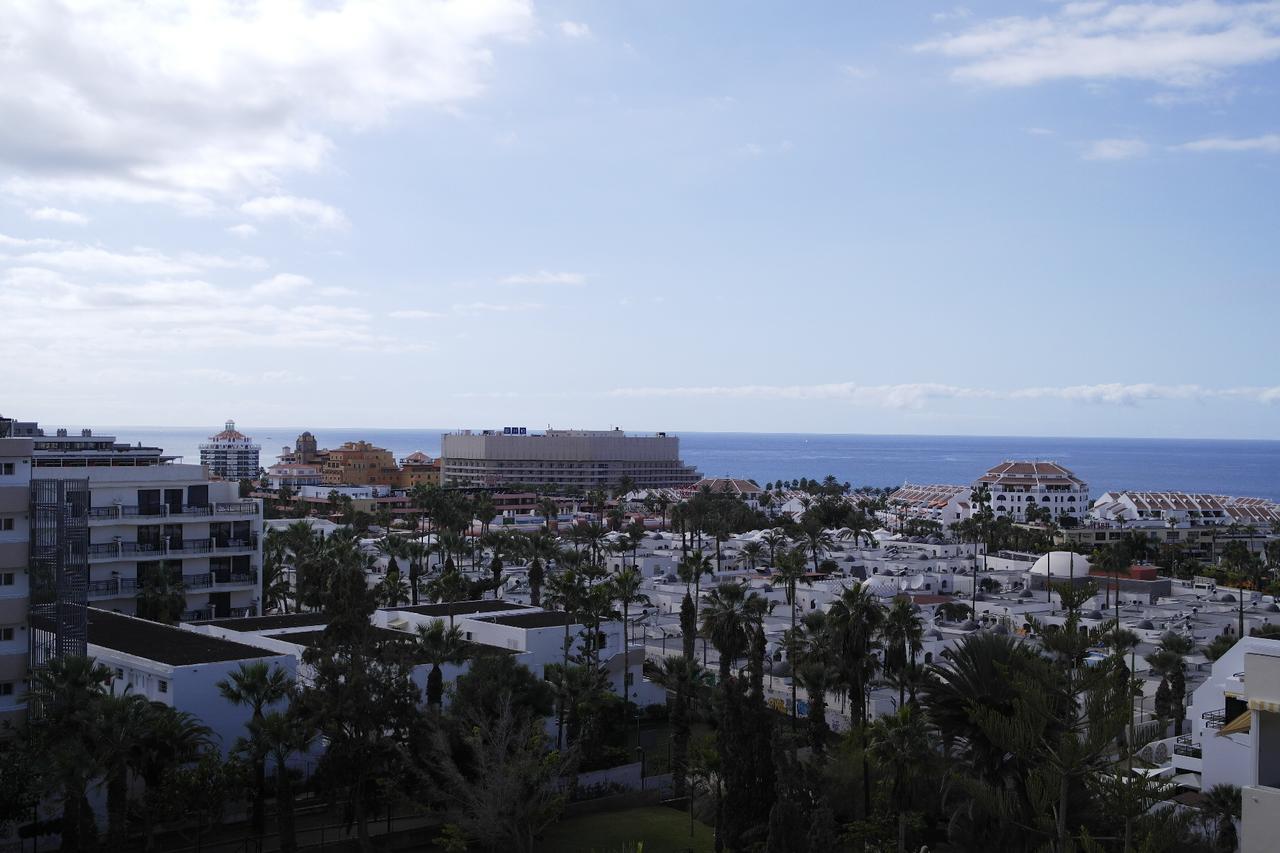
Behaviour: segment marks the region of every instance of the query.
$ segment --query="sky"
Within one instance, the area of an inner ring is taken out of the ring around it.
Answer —
[[[721,431],[1274,438],[1280,433],[1280,280],[1280,2],[1022,2],[1018,3],[532,2],[521,0],[133,3],[14,0],[0,14],[0,414],[54,424],[219,425],[222,421],[323,426],[534,426]]]

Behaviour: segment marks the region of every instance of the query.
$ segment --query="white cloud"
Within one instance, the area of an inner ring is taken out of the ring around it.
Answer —
[[[1215,389],[1197,385],[1164,385],[1152,383],[1110,383],[1056,387],[1036,387],[1008,390],[969,387],[935,383],[918,383],[887,385],[864,385],[849,382],[791,386],[763,385],[618,388],[607,392],[605,396],[633,398],[721,398],[763,400],[839,400],[862,406],[896,409],[920,409],[932,400],[998,400],[1053,399],[1069,402],[1131,406],[1145,401],[1238,399],[1260,403],[1280,403],[1280,387],[1242,387]]]
[[[323,4],[291,0],[209,0],[199,3],[126,4],[76,0],[17,0],[6,5],[0,74],[0,161],[11,173],[3,186],[23,198],[94,198],[174,204],[189,212],[207,212],[235,199],[278,191],[280,180],[290,172],[315,170],[324,164],[333,147],[332,129],[362,130],[382,123],[397,110],[420,105],[446,107],[482,93],[498,43],[527,38],[535,28],[531,0],[332,0]]]
[[[1088,145],[1083,154],[1084,159],[1090,160],[1113,161],[1131,159],[1144,156],[1149,151],[1149,146],[1146,142],[1139,139],[1128,138],[1100,139]]]
[[[280,273],[253,285],[250,291],[256,297],[268,297],[292,295],[310,288],[313,284],[312,280],[301,275],[286,273]]]
[[[1280,153],[1280,134],[1270,134],[1261,136],[1240,138],[1220,137],[1201,139],[1175,146],[1175,150],[1199,152],[1253,152]]]
[[[592,32],[588,24],[580,22],[566,20],[560,22],[558,26],[561,33],[565,36],[572,39],[586,39],[592,37]]]
[[[258,230],[254,225],[247,223],[242,223],[236,225],[230,226],[226,229],[228,233],[240,238],[245,239],[258,235]]]
[[[471,315],[486,313],[514,313],[531,311],[541,309],[542,304],[526,302],[518,303],[503,303],[474,302],[470,303],[456,304],[451,308],[456,314]]]
[[[344,214],[339,209],[314,199],[285,195],[275,195],[254,198],[240,205],[240,212],[259,220],[286,219],[303,226],[327,229],[345,229],[349,224]]]
[[[533,273],[509,275],[500,280],[502,284],[511,285],[558,285],[579,286],[586,283],[587,278],[584,274],[571,272],[556,272],[541,270]]]
[[[84,226],[88,224],[90,220],[86,215],[73,211],[50,207],[44,207],[33,209],[27,209],[28,218],[39,221],[45,221]]]
[[[247,276],[265,265],[260,258],[182,252],[166,254],[143,248],[116,251],[102,246],[9,238],[2,244],[19,250],[0,254],[0,315],[5,318],[5,342],[14,358],[33,358],[52,347],[66,356],[67,362],[87,367],[111,357],[154,357],[155,353],[236,352],[258,349],[317,347],[346,350],[379,350],[403,344],[376,328],[371,314],[356,305],[325,302],[326,297],[345,288],[317,287],[309,278],[291,273]]]
[[[1186,0],[1170,3],[1070,3],[1047,15],[998,17],[918,45],[918,51],[938,54],[955,62],[954,78],[996,86],[1023,86],[1063,79],[1093,80],[1123,79],[1148,81],[1168,86],[1183,87],[1201,85],[1242,66],[1272,61],[1280,56],[1280,5],[1275,2],[1228,3],[1217,0]]]
[[[961,20],[969,17],[973,14],[969,8],[961,5],[957,5],[949,9],[934,13],[931,17],[935,23],[945,23],[950,21]]]
[[[388,317],[395,319],[417,320],[418,319],[437,319],[445,317],[445,314],[433,311],[420,309],[402,309],[392,311],[388,313]]]

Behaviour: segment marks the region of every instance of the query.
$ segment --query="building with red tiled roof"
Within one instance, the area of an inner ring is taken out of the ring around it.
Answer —
[[[1008,517],[1015,521],[1026,521],[1028,508],[1037,507],[1048,511],[1051,520],[1057,521],[1065,515],[1082,520],[1089,509],[1089,485],[1062,465],[1051,461],[1005,461],[994,467],[975,481],[974,488],[986,487],[990,492],[990,508],[999,516]]]
[[[201,464],[206,466],[212,476],[230,480],[255,479],[260,475],[260,445],[255,444],[251,438],[236,430],[234,420],[227,420],[224,430],[210,437],[208,441],[199,446]]]
[[[944,484],[913,484],[907,483],[890,494],[887,500],[888,509],[886,514],[894,517],[899,523],[911,519],[921,519],[940,523],[948,527],[969,516],[969,496],[972,488],[967,486]]]

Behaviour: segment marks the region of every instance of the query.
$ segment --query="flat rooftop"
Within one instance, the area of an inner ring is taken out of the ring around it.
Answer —
[[[209,636],[204,634],[95,608],[87,608],[87,643],[175,667],[207,663],[277,657],[277,653],[257,647]],[[32,626],[52,631],[53,623],[40,617],[33,617]]]
[[[483,617],[483,621],[523,628],[563,627],[567,624],[574,625],[580,623],[571,619],[565,612],[555,611],[538,611],[534,612],[504,614]]]
[[[452,613],[454,617],[505,611],[537,610],[528,605],[491,599],[461,601],[450,604],[446,603],[402,606],[382,608],[383,610],[408,612],[426,616],[448,617]]]
[[[374,636],[386,642],[403,643],[411,650],[411,656],[417,663],[426,663],[426,656],[416,653],[416,634],[403,631],[374,627]],[[321,630],[270,635],[264,635],[268,638],[311,648],[319,645],[325,633]],[[519,654],[519,651],[477,643],[465,643],[462,649],[463,655],[469,659],[492,655]]]
[[[243,632],[251,632],[289,628],[317,626],[325,626],[328,622],[328,617],[322,612],[306,612],[302,613],[274,614],[261,616],[204,620],[188,624],[208,625]]]

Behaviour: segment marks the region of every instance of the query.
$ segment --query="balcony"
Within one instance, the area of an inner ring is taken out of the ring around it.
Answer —
[[[116,504],[98,507],[91,507],[88,512],[89,522],[101,524],[174,517],[194,519],[216,515],[258,515],[258,504],[253,501],[217,502],[209,505],[122,505]]]
[[[1213,729],[1221,729],[1227,722],[1227,713],[1225,709],[1202,713],[1202,718],[1205,722],[1206,728]]]
[[[252,551],[256,550],[258,542],[258,538],[255,534],[248,537],[232,539],[233,538],[219,538],[212,540],[212,546],[214,551],[219,553],[231,551]]]
[[[122,542],[96,543],[88,545],[88,557],[90,562],[131,561],[161,559],[168,556],[195,556],[210,553],[214,547],[212,539],[198,539],[178,540],[174,539],[160,542]],[[239,549],[256,547],[256,537],[252,537],[252,544],[248,546],[239,546]]]
[[[206,589],[212,586],[212,573],[205,573],[183,575],[181,580],[186,590],[198,589]]]
[[[218,585],[257,585],[257,571],[243,572],[235,572],[224,569],[216,569],[211,572],[213,578],[213,582]]]
[[[211,610],[207,609],[185,610],[180,617],[180,621],[186,622],[207,620],[212,618]]]
[[[1174,750],[1175,755],[1198,759],[1202,758],[1202,749],[1199,743],[1193,742],[1191,735],[1183,735],[1178,737]]]

